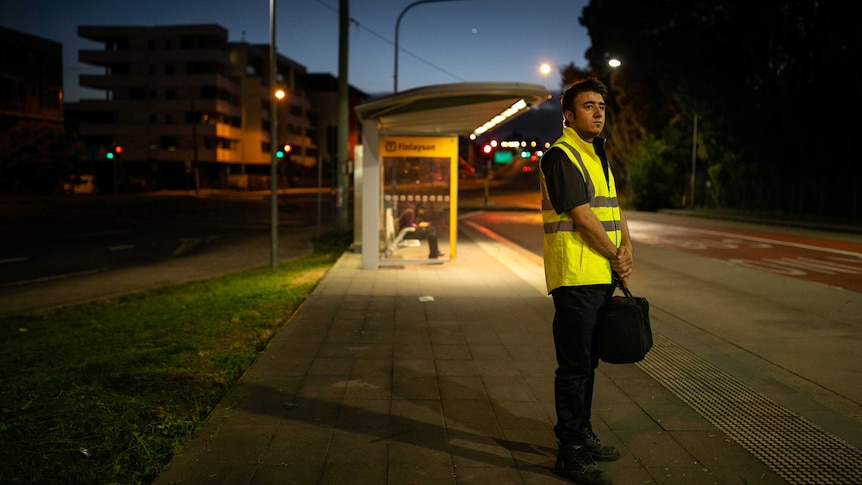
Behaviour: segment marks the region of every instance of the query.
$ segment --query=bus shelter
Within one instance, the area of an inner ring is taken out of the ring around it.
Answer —
[[[361,249],[361,268],[374,269],[384,265],[441,262],[456,258],[457,252],[458,136],[478,136],[550,98],[550,94],[542,85],[494,82],[490,83],[466,83],[426,86],[382,97],[356,107],[357,114],[362,124],[362,144],[357,149],[354,176],[355,241]],[[435,240],[441,256],[432,251]],[[415,227],[404,223],[413,219]]]

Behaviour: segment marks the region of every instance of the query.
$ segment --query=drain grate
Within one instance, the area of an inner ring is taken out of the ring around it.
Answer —
[[[698,413],[791,484],[862,484],[862,453],[851,445],[787,409],[726,373],[699,358],[660,335],[655,334],[653,347],[646,359],[637,365]]]

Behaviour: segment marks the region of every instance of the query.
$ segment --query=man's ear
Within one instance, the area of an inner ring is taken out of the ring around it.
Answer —
[[[574,123],[574,119],[575,117],[574,113],[570,110],[565,110],[564,113],[564,117],[568,124],[570,124]]]

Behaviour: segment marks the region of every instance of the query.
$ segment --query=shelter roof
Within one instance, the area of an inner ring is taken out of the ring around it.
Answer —
[[[479,134],[549,99],[551,95],[543,86],[532,84],[497,82],[483,82],[434,85],[421,87],[374,99],[355,108],[361,120],[378,120],[379,135],[458,135]]]

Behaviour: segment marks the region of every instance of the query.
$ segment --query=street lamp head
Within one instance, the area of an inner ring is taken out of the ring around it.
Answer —
[[[275,97],[280,100],[281,99],[283,99],[286,95],[285,91],[281,89],[279,89],[275,91]]]
[[[620,60],[615,58],[611,58],[608,62],[608,65],[613,68],[616,68],[621,66],[621,62]]]

